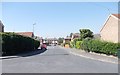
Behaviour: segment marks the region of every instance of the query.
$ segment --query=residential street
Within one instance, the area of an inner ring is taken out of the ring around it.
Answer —
[[[2,72],[5,73],[118,73],[118,64],[111,63],[107,62],[103,62],[82,57],[73,55],[72,53],[71,55],[67,49],[60,48],[59,46],[50,46],[49,45],[48,50],[47,50],[43,52],[39,50],[39,51],[26,54],[20,55],[22,56],[17,58],[3,59],[2,62]]]

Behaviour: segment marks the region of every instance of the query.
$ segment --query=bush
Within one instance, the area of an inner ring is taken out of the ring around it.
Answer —
[[[117,50],[120,46],[117,45],[119,44],[108,42],[97,40],[83,40],[82,44],[81,45],[81,49],[86,50],[84,51],[91,52],[89,51],[97,53],[101,53],[109,55],[115,55],[116,57],[117,53]]]
[[[63,43],[60,45],[63,47],[66,45]]]
[[[80,49],[81,47],[81,45],[82,41],[76,41],[75,48]]]
[[[70,43],[70,47],[73,48],[74,48],[74,44],[75,46],[74,41],[71,41]]]
[[[81,41],[82,40],[78,38],[73,40],[70,42],[70,47],[73,48],[75,47],[76,49],[76,45],[77,41]],[[78,46],[77,45],[77,47],[78,47]]]
[[[3,55],[8,55],[15,54],[27,51],[33,50],[38,48],[40,44],[40,42],[29,37],[21,36],[23,35],[18,35],[14,33],[0,33],[0,34],[2,37],[2,51]]]

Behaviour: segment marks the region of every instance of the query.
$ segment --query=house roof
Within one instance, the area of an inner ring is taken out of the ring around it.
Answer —
[[[47,38],[47,40],[57,40],[57,38]]]
[[[107,18],[107,20],[105,21],[104,25],[100,31],[100,32],[103,30],[104,27],[104,28],[107,22],[109,20],[110,17],[114,17],[115,18],[116,17],[117,18],[120,19],[120,14],[112,14]],[[114,16],[115,16],[115,17]]]
[[[72,37],[68,36],[64,39],[72,39],[70,38]]]
[[[33,32],[17,32],[17,34],[29,37],[33,37],[34,33],[33,35]]]
[[[120,19],[120,14],[111,14],[114,16]]]
[[[74,33],[73,36],[80,36],[80,33]]]

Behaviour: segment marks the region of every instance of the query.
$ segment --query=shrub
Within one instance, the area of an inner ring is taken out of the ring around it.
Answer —
[[[81,49],[86,50],[84,51],[90,52],[91,51],[92,52],[101,53],[109,55],[115,55],[116,57],[117,53],[118,46],[119,48],[120,46],[117,45],[119,44],[108,42],[97,40],[83,40],[82,44],[81,45]]]
[[[82,41],[76,41],[75,47],[78,49],[82,48],[81,47],[81,45]]]
[[[118,49],[119,49],[117,53],[119,59],[120,57],[120,43],[118,43]]]
[[[70,48],[73,48],[75,46],[71,43],[73,43],[71,40],[70,44]]]
[[[73,48],[74,48],[75,44],[74,41],[71,41],[70,43],[70,47]]]
[[[64,47],[65,45],[65,43],[62,43],[61,46]]]
[[[38,43],[40,42],[29,37],[21,36],[23,35],[18,35],[14,33],[0,33],[0,34],[2,37],[2,49],[3,55],[8,55],[15,54],[27,51],[33,50],[38,48],[40,43]]]
[[[90,41],[87,39],[83,40],[83,41],[80,46],[81,46],[81,49],[86,51],[89,52],[88,44],[89,46]],[[89,41],[89,43],[87,42]]]
[[[77,38],[73,40],[70,42],[70,47],[72,48],[76,48],[76,45],[77,41],[81,41],[81,39]],[[77,47],[78,47],[78,46],[77,45]]]

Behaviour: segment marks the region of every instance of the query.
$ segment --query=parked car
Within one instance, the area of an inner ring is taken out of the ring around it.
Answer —
[[[47,46],[44,42],[41,46],[41,50],[47,50]]]

